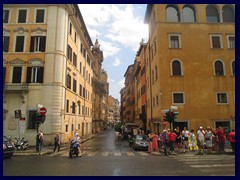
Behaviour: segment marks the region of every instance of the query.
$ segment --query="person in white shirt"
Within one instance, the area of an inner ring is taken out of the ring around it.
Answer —
[[[185,126],[182,132],[182,137],[184,137],[183,141],[184,145],[184,153],[186,148],[188,152],[189,150],[189,141],[188,140],[190,133]]]
[[[204,149],[205,137],[205,133],[202,126],[200,126],[198,131],[197,132],[197,142],[199,143],[197,143],[199,150],[199,152],[200,154],[202,150],[204,154]]]

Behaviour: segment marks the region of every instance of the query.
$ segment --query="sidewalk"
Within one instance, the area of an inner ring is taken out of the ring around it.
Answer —
[[[27,150],[23,151],[25,150],[19,150],[18,152],[16,149],[13,155],[14,156],[24,156],[35,155],[39,155],[38,151],[37,153],[36,151],[36,147],[34,146],[29,146]],[[50,146],[43,146],[41,153],[41,155],[51,154],[55,153],[53,152],[54,146],[52,145]],[[82,136],[81,139],[81,144],[82,144],[87,141],[94,138],[95,134],[89,134],[91,135]],[[61,148],[60,150],[68,149],[70,145],[69,143],[63,143],[65,144],[61,144]]]

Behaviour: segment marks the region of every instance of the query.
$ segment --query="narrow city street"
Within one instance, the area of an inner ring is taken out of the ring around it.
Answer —
[[[235,176],[235,156],[226,154],[218,155],[195,155],[195,153],[190,153],[165,156],[157,152],[150,154],[144,151],[133,151],[133,149],[128,146],[128,142],[124,140],[116,144],[114,143],[115,134],[113,129],[109,129],[98,134],[92,139],[82,144],[82,157],[75,157],[71,159],[67,157],[68,153],[68,148],[64,148],[58,153],[54,153],[46,155],[32,156],[14,156],[10,159],[3,160],[3,175],[6,176],[200,176],[204,175],[215,176]]]

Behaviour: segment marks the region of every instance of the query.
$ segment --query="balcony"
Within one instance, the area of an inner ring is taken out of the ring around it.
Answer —
[[[21,92],[27,93],[29,91],[28,88],[28,84],[25,83],[23,84],[18,83],[20,84],[5,84],[4,89],[4,93],[11,93],[15,92],[14,93],[18,92],[23,93]]]

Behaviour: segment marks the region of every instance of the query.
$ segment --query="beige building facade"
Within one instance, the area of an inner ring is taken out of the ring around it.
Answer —
[[[235,9],[234,5],[230,5],[219,4],[215,5],[199,4],[188,5],[180,4],[176,5],[158,4],[148,5],[145,16],[145,21],[149,26],[149,40],[148,44],[146,69],[147,91],[147,111],[148,127],[156,132],[156,124],[151,123],[152,119],[160,122],[160,128],[164,113],[161,111],[168,109],[173,105],[179,108],[173,111],[179,112],[178,119],[174,126],[180,126],[181,130],[185,126],[189,129],[196,129],[200,126],[210,126],[214,128],[224,126],[226,133],[235,128]]]
[[[73,136],[74,132],[78,132],[81,136],[92,133],[92,119],[93,115],[92,106],[93,94],[92,79],[94,75],[94,65],[97,61],[92,49],[93,45],[77,4],[66,4],[62,5],[54,4],[4,4],[3,9],[3,37],[4,41],[3,60],[4,78],[3,113],[3,127],[4,135],[10,135],[13,137],[23,136],[28,139],[31,145],[35,144],[36,127],[34,117],[39,105],[44,106],[47,110],[45,122],[40,127],[44,133],[44,144],[51,144],[56,133],[60,134],[63,143]],[[18,121],[20,119],[15,119],[14,110],[21,110],[23,126],[19,128]]]

